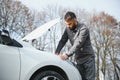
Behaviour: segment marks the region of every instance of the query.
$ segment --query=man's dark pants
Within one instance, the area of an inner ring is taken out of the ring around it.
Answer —
[[[82,79],[83,80],[95,80],[95,58],[94,57],[90,57],[87,61],[81,64],[77,64],[77,67],[81,75]]]

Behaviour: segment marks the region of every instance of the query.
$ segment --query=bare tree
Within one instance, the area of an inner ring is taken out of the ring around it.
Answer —
[[[94,41],[94,46],[96,51],[97,59],[97,80],[99,80],[99,70],[101,69],[104,75],[104,79],[107,79],[107,73],[110,71],[107,71],[108,65],[106,65],[110,63],[111,60],[113,64],[116,64],[116,62],[113,63],[112,59],[109,58],[114,56],[115,59],[117,57],[113,55],[116,53],[117,54],[116,52],[112,53],[110,53],[117,49],[114,47],[116,46],[115,44],[113,49],[112,45],[115,41],[116,40],[115,37],[116,34],[112,34],[114,33],[113,28],[115,23],[117,22],[116,19],[115,19],[111,16],[103,12],[101,13],[93,16],[91,27],[92,25],[93,27],[93,35],[92,37]],[[115,74],[117,76],[118,74],[116,70],[114,69],[115,72],[112,74]],[[102,64],[101,68],[100,65],[100,64]],[[112,65],[115,67],[118,67],[116,66]],[[115,79],[116,80],[116,77]],[[117,79],[118,80],[118,77]]]
[[[20,1],[8,0],[0,0],[1,7],[0,8],[0,23],[1,29],[5,29],[9,30],[10,34],[15,38],[20,37],[20,38],[26,35],[27,33],[27,32],[31,31],[33,27],[32,28],[34,21],[34,16],[27,7],[22,4],[21,3]]]

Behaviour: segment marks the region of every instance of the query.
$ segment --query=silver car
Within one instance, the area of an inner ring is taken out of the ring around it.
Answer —
[[[28,43],[23,41],[17,41],[13,39],[11,39],[7,31],[5,32],[1,32],[0,39],[0,80],[81,80],[80,74],[79,73],[75,66],[74,66],[70,63],[66,61],[61,60],[57,55],[47,52],[45,52],[38,50],[33,47]]]

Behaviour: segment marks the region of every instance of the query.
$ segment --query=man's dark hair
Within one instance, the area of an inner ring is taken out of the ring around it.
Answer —
[[[64,19],[67,21],[71,20],[75,18],[76,20],[76,16],[75,13],[69,11],[65,14]]]

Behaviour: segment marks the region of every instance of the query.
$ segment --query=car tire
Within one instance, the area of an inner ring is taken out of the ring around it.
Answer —
[[[57,72],[53,71],[44,71],[40,73],[34,77],[35,78],[31,80],[65,80],[63,76]]]

